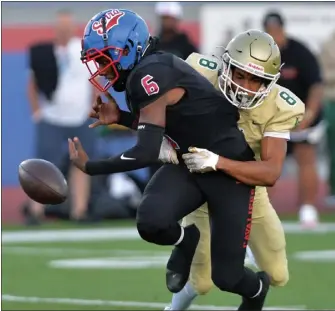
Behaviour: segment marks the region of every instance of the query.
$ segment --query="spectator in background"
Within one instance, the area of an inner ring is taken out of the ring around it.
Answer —
[[[156,5],[155,10],[160,19],[160,27],[158,36],[159,38],[158,48],[164,51],[169,52],[185,60],[192,52],[197,52],[197,48],[191,43],[187,35],[179,30],[179,24],[181,19],[183,15],[183,10],[181,4],[178,2],[158,2]]]
[[[75,24],[71,12],[65,11],[60,11],[57,16],[55,30],[56,36],[55,41],[35,44],[29,48],[29,60],[30,74],[28,84],[28,95],[32,113],[32,118],[36,125],[36,156],[53,163],[62,170],[64,160],[68,161],[67,148],[67,138],[79,136],[90,156],[94,154],[95,146],[95,132],[88,128],[89,123],[88,116],[95,95],[92,86],[89,81],[89,73],[86,67],[80,62],[81,39],[75,36]],[[72,166],[69,173],[69,184],[71,192],[71,218],[78,220],[85,218],[90,192],[90,177]],[[31,202],[28,209],[29,210],[27,222],[34,224],[38,223],[44,212],[42,204]]]
[[[324,96],[325,102],[325,118],[327,122],[327,142],[329,153],[330,162],[329,187],[330,191],[329,195],[326,199],[326,203],[328,206],[335,207],[335,30],[332,35],[326,43],[322,46],[320,56],[321,63],[323,71],[324,82],[325,92]]]
[[[306,110],[304,119],[291,134],[291,145],[293,153],[298,165],[299,173],[298,181],[299,185],[300,203],[299,218],[302,224],[306,226],[315,226],[318,222],[318,212],[316,208],[316,201],[319,181],[316,164],[317,165],[316,145],[321,137],[319,137],[320,129],[323,126],[321,110],[323,93],[320,69],[317,60],[308,48],[301,43],[291,38],[287,37],[284,27],[284,21],[281,15],[276,12],[267,14],[264,18],[263,23],[264,30],[274,38],[281,51],[282,62],[284,65],[281,71],[281,77],[278,84],[287,88],[294,92],[306,105]]]

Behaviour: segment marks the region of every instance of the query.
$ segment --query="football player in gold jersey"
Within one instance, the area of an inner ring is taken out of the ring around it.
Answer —
[[[281,61],[280,52],[278,47],[271,36],[261,31],[251,30],[239,34],[229,42],[221,61],[211,56],[206,56],[195,53],[191,54],[186,61],[211,81],[224,95],[230,103],[238,107],[240,112],[239,126],[256,156],[257,162],[240,162],[224,158],[204,149],[200,149],[196,146],[189,148],[189,153],[183,155],[184,160],[191,172],[198,173],[204,173],[215,170],[220,170],[234,177],[237,181],[248,184],[257,185],[255,195],[250,234],[249,245],[259,268],[270,276],[272,286],[284,286],[289,278],[284,230],[277,214],[269,200],[266,187],[273,186],[280,176],[286,153],[286,146],[290,136],[290,132],[303,119],[305,107],[301,100],[290,91],[276,84],[280,75]],[[184,226],[194,223],[200,229],[201,237],[193,261],[189,281],[181,292],[173,295],[172,303],[166,310],[186,310],[196,296],[206,294],[213,286],[211,277],[210,238],[210,227],[206,203],[197,210],[183,219]]]

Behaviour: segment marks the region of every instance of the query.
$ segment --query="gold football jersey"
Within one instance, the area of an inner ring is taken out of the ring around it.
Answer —
[[[240,118],[238,124],[248,143],[253,150],[257,160],[260,160],[261,146],[262,139],[267,136],[284,138],[289,139],[289,134],[303,118],[305,109],[305,105],[300,99],[287,89],[276,84],[261,105],[253,109],[247,110],[240,109]],[[196,53],[192,53],[185,61],[203,75],[218,89],[218,77],[222,68],[222,61],[214,56],[207,56]],[[255,203],[260,199],[266,199],[262,196],[267,195],[265,187],[256,187]]]

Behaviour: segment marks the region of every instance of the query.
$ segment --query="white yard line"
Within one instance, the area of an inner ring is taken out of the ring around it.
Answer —
[[[2,243],[22,243],[29,242],[27,243],[36,242],[34,243],[43,242],[74,242],[104,240],[136,240],[140,238],[136,229],[134,228],[119,228],[115,229],[65,229],[30,231],[29,230],[12,232],[14,231],[6,232],[5,230],[2,234]]]
[[[317,262],[319,263],[324,262],[331,262],[331,263],[335,262],[335,249],[331,249],[333,250],[322,250],[308,251],[304,251],[296,252],[293,256],[294,259],[302,261]]]
[[[103,300],[76,299],[72,298],[53,298],[31,297],[27,297],[10,295],[2,294],[2,301],[12,302],[33,303],[42,303],[59,304],[76,305],[99,306],[129,307],[138,307],[142,308],[163,309],[169,304],[167,303],[141,302],[137,301],[125,301]],[[201,305],[192,305],[191,310],[236,310],[237,306],[223,306]],[[264,308],[264,310],[304,310],[307,308],[304,306],[274,306]]]
[[[299,223],[295,222],[283,222],[283,226],[285,231],[285,233],[298,234],[322,234],[331,232],[335,232],[335,222],[321,223],[315,228],[313,229],[303,229]]]
[[[41,243],[46,242],[50,243],[55,242],[75,242],[98,241],[102,241],[107,240],[111,241],[126,240],[139,240],[140,238],[136,229],[136,228],[129,227],[127,228],[79,229],[69,229],[47,230],[32,231],[28,230],[20,231],[2,231],[2,243],[10,244],[19,243]],[[292,222],[284,222],[283,225],[286,233],[303,234],[323,234],[329,232],[335,232],[335,223],[323,223],[313,230],[303,230],[298,223]]]
[[[3,254],[33,256],[52,256],[50,257],[59,256],[66,256],[64,257],[73,256],[126,256],[130,257],[141,256],[168,256],[170,252],[162,251],[138,250],[129,250],[115,249],[111,250],[95,249],[88,249],[70,248],[62,247],[50,248],[29,246],[25,247],[24,246],[20,246],[4,245],[1,250]]]
[[[49,257],[53,258],[58,257],[58,259],[48,263],[53,267],[57,267],[68,268],[72,267],[79,268],[112,268],[121,265],[118,263],[123,261],[126,268],[133,257],[140,258],[150,258],[148,262],[155,258],[161,260],[155,264],[158,266],[164,266],[165,262],[162,265],[162,258],[168,259],[170,253],[162,251],[138,250],[128,250],[116,249],[112,250],[94,249],[60,248],[50,248],[30,246],[26,246],[28,247],[9,245],[4,245],[1,250],[2,254],[11,255],[41,257]],[[288,258],[301,261],[319,262],[317,263],[328,262],[335,262],[335,249],[330,250],[326,250],[304,251],[296,252]],[[93,261],[89,265],[80,263],[78,266],[74,261],[79,260],[85,261],[89,260]],[[79,259],[74,258],[65,260],[60,258],[74,257],[81,256]],[[250,265],[250,261],[246,261],[246,265]],[[135,267],[132,263],[130,267],[134,268]],[[98,264],[98,260],[103,263]],[[97,256],[104,258],[96,258]]]

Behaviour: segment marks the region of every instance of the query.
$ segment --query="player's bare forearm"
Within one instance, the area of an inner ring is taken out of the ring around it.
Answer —
[[[230,175],[236,179],[241,182],[249,185],[260,186],[273,186],[278,178],[279,178],[280,174],[277,174],[277,171],[271,167],[271,163],[267,163],[266,161],[251,161],[245,162],[228,159],[223,157],[219,157],[219,160],[216,166],[216,169],[224,172]]]
[[[287,147],[287,143],[286,139],[274,137],[264,137],[261,142],[261,161],[249,161],[247,162],[237,161],[220,157],[216,166],[216,169],[223,171],[240,181],[246,184],[258,186],[273,186],[280,176],[286,155]]]

